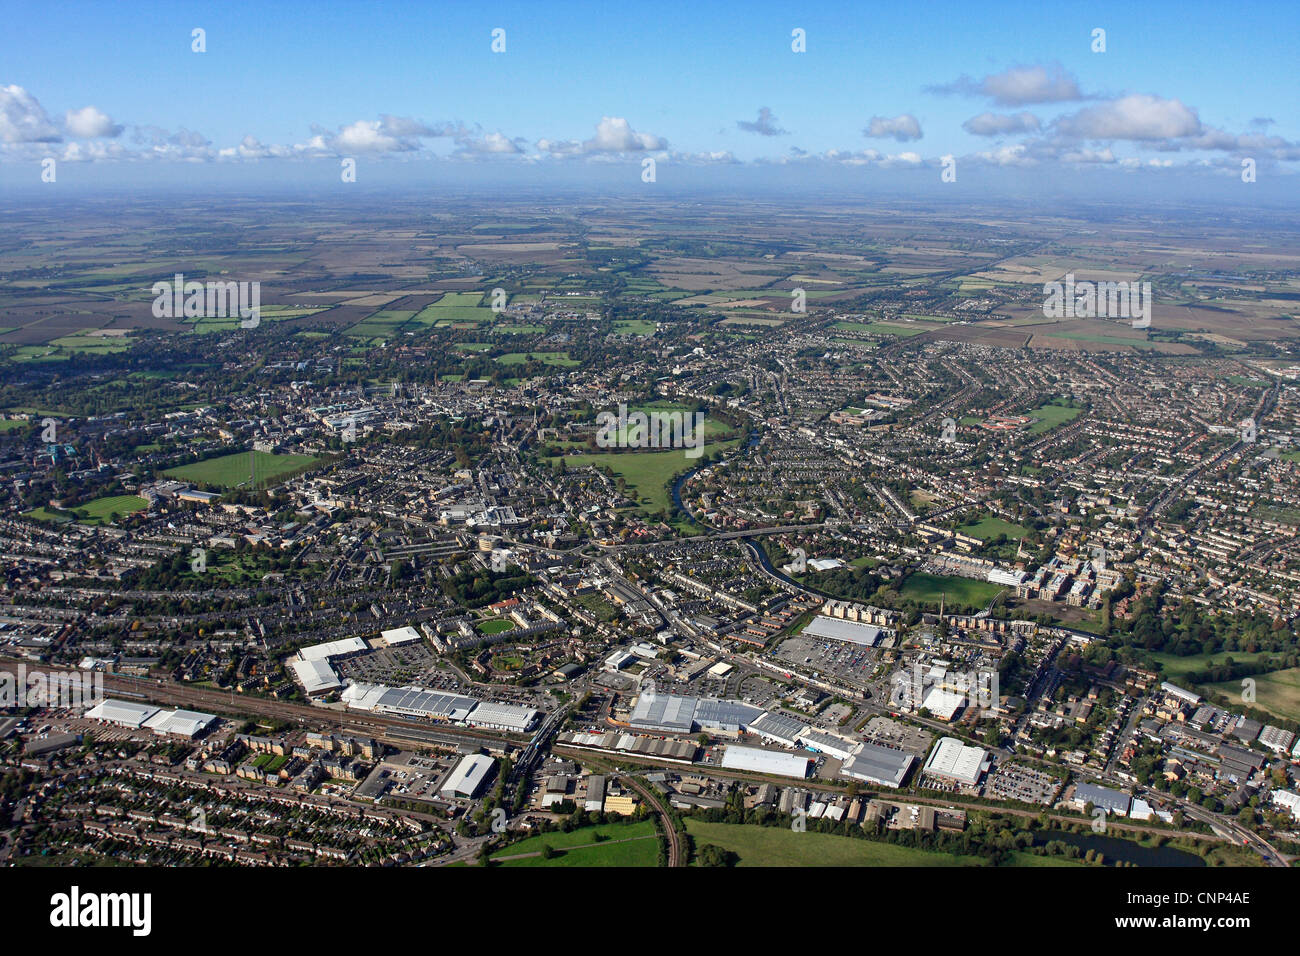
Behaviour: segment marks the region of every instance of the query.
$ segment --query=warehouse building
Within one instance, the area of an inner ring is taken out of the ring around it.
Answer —
[[[215,715],[185,710],[161,710],[150,705],[111,699],[106,699],[85,713],[86,718],[103,721],[126,729],[138,730],[148,728],[160,735],[180,736],[192,739],[209,729],[218,719]]]
[[[809,729],[800,734],[799,741],[806,749],[814,752],[826,754],[841,760],[848,759],[858,746],[855,742],[821,730]]]
[[[819,614],[801,631],[801,636],[824,640],[830,640],[867,647],[874,647],[885,633],[884,629],[871,624],[850,620],[837,618]]]
[[[367,643],[362,638],[348,638],[310,646],[302,649],[287,665],[294,677],[310,697],[330,693],[343,685],[329,661],[333,658],[346,657],[369,650]]]
[[[463,721],[480,701],[474,698],[414,687],[392,688],[377,684],[353,683],[346,687],[341,696],[344,703],[353,709],[435,720],[458,722]]]
[[[725,749],[721,766],[725,769],[742,770],[804,779],[808,776],[809,767],[812,762],[810,758],[793,754],[783,753],[736,745],[729,745]]]
[[[105,699],[85,713],[85,718],[103,721],[124,728],[137,730],[143,727],[146,721],[158,713],[159,708],[148,705],[112,699]]]
[[[956,738],[942,737],[936,744],[923,768],[923,774],[945,783],[968,787],[976,787],[982,775],[989,768],[991,761],[986,751],[980,748],[966,745]]]
[[[901,786],[914,760],[911,754],[876,744],[864,743],[859,750],[843,763],[840,770],[841,774],[866,783],[897,788]]]
[[[748,725],[748,729],[768,741],[792,748],[797,747],[800,736],[809,730],[808,726],[795,718],[784,714],[769,712],[765,712]]]
[[[1090,803],[1096,808],[1104,809],[1108,814],[1128,816],[1132,798],[1128,794],[1108,788],[1088,783],[1079,783],[1076,787],[1072,803],[1081,809]]]
[[[394,646],[422,641],[422,635],[412,626],[405,627],[390,629],[381,631],[379,640],[377,644],[381,646]]]
[[[457,765],[440,788],[441,795],[450,798],[474,799],[482,789],[495,765],[495,761],[486,755],[472,754],[464,757]]]
[[[737,701],[712,698],[701,698],[658,693],[653,682],[649,682],[639,695],[628,723],[636,729],[673,733],[688,734],[698,727],[721,733],[737,734],[764,714],[762,709]]]
[[[145,725],[158,734],[184,737],[192,740],[209,729],[218,719],[215,715],[179,709],[174,711],[160,711],[146,721]]]
[[[507,731],[525,732],[531,728],[539,714],[537,710],[521,706],[489,702],[481,702],[472,710],[464,721],[467,725]]]

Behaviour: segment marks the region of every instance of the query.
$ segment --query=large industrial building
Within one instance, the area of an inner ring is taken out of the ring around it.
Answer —
[[[628,722],[635,729],[672,733],[687,734],[698,728],[725,733],[738,733],[765,713],[762,709],[737,701],[712,698],[701,698],[657,693],[654,684],[650,681],[639,695]]]
[[[531,728],[538,715],[537,710],[521,706],[489,702],[482,702],[476,705],[463,722],[472,726],[508,731],[525,732]]]
[[[1125,816],[1129,813],[1131,798],[1129,794],[1119,791],[1085,782],[1077,784],[1072,802],[1081,809],[1090,803],[1110,814]]]
[[[741,770],[792,777],[802,779],[807,777],[812,759],[804,756],[736,745],[728,745],[725,749],[721,766],[725,769]]]
[[[464,757],[453,770],[439,790],[443,797],[473,799],[481,791],[495,765],[495,761],[490,757],[480,754],[471,754]]]
[[[982,775],[990,766],[990,759],[986,751],[980,748],[966,745],[956,738],[942,737],[936,744],[923,768],[923,774],[945,782],[968,787],[976,787]]]
[[[527,707],[483,701],[467,696],[416,687],[391,688],[385,685],[356,682],[350,684],[342,691],[341,700],[351,709],[460,724],[523,733],[530,729],[537,719],[538,711]]]
[[[840,774],[868,783],[896,788],[901,786],[914,760],[911,754],[876,744],[864,743],[850,758],[843,763],[840,770]]]
[[[303,648],[287,666],[309,696],[324,694],[340,688],[342,684],[330,662],[332,658],[349,656],[369,650],[369,646],[364,639],[358,637],[337,640]]]
[[[762,715],[749,724],[749,730],[766,740],[792,748],[797,747],[800,736],[809,730],[808,726],[797,719],[788,715],[765,711]]]
[[[830,640],[868,647],[874,647],[887,632],[881,627],[862,622],[837,618],[819,614],[800,632],[801,636],[824,640]]]
[[[218,719],[216,715],[185,710],[163,710],[151,705],[112,699],[105,699],[85,713],[86,718],[103,721],[126,729],[138,730],[148,728],[160,735],[178,736],[193,739],[199,736],[211,727]]]

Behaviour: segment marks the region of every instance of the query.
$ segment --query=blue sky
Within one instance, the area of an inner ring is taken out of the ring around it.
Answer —
[[[844,4],[560,3],[111,3],[9,4],[0,46],[0,169],[8,181],[36,170],[44,156],[81,167],[150,166],[245,165],[320,163],[356,156],[362,170],[434,161],[523,170],[545,164],[639,166],[647,155],[666,165],[818,167],[937,177],[946,156],[962,171],[999,168],[1028,176],[1104,171],[1171,176],[1212,175],[1239,182],[1242,158],[1254,159],[1261,179],[1293,184],[1300,164],[1300,92],[1295,50],[1300,3],[1224,3],[901,4],[864,2]],[[807,53],[791,52],[791,30],[805,29]],[[206,30],[206,53],[190,51],[194,27]],[[506,52],[493,54],[491,30],[505,29]],[[1092,52],[1092,30],[1105,29],[1106,52]]]

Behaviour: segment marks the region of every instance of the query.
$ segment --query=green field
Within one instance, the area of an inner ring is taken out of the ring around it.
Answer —
[[[624,478],[631,494],[646,511],[654,512],[668,509],[670,505],[670,492],[666,485],[673,476],[698,464],[703,457],[688,458],[686,453],[690,448],[658,452],[627,451],[564,457],[566,467],[571,469],[589,465],[599,468],[610,467],[615,474]],[[708,442],[706,437],[705,453],[712,453],[734,446],[738,441]]]
[[[1300,721],[1300,667],[1252,675],[1256,683],[1257,698],[1253,706],[1287,720]],[[1233,700],[1239,701],[1243,690],[1241,679],[1207,686]]]
[[[961,533],[986,541],[1000,535],[1004,535],[1013,540],[1018,540],[1028,534],[1028,529],[994,516],[984,516],[980,520],[960,526],[956,529]]]
[[[508,353],[498,357],[496,361],[504,365],[521,365],[531,360],[539,361],[548,366],[573,367],[578,366],[579,362],[570,358],[567,352],[534,352],[530,353]]]
[[[1001,586],[984,581],[957,576],[939,576],[917,571],[906,578],[899,590],[902,597],[911,599],[923,604],[938,605],[941,595],[946,595],[945,601],[949,604],[986,605],[1002,590]]]
[[[507,619],[493,619],[477,623],[476,628],[481,634],[489,636],[495,635],[513,629],[515,626],[513,622]]]
[[[178,480],[230,489],[246,484],[250,477],[249,454],[242,451],[163,471],[164,475]],[[318,460],[312,456],[287,454],[281,455],[258,451],[254,453],[256,457],[256,471],[259,486]]]
[[[79,521],[91,524],[107,524],[112,514],[116,513],[123,516],[148,508],[146,499],[133,495],[122,496],[111,496],[95,499],[74,509]]]
[[[614,331],[619,334],[629,334],[646,336],[654,334],[656,327],[654,322],[647,320],[625,320],[614,322]]]
[[[981,857],[956,855],[857,838],[813,832],[797,832],[785,827],[767,827],[707,822],[687,817],[686,825],[696,847],[711,844],[738,855],[737,866],[748,867],[816,866],[821,867],[849,866],[920,867],[988,866],[988,861]],[[1019,852],[1015,857],[1017,865],[1069,865],[1068,861],[1047,859]]]
[[[1162,676],[1170,680],[1175,680],[1190,672],[1203,670],[1211,666],[1224,663],[1230,657],[1234,663],[1255,663],[1270,656],[1269,652],[1248,652],[1240,651],[1222,651],[1211,654],[1200,654],[1183,657],[1163,652],[1151,653],[1153,660],[1160,665]],[[1239,683],[1235,692],[1241,692]]]
[[[530,837],[494,853],[490,859],[495,865],[511,867],[588,867],[655,866],[658,858],[658,842],[654,824],[649,820],[626,824],[604,824],[592,827],[581,827],[568,833],[556,832]],[[543,845],[549,845],[556,853],[549,861],[540,856],[520,856],[520,854],[540,853]],[[597,833],[606,838],[606,842],[596,843]],[[498,859],[502,857],[517,857],[513,859]]]
[[[1082,413],[1081,409],[1051,404],[1047,404],[1028,412],[1029,416],[1038,420],[1028,428],[1027,433],[1031,435],[1041,434],[1064,423],[1072,420]]]

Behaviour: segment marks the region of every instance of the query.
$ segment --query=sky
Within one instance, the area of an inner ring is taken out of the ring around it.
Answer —
[[[1209,185],[1228,196],[1247,185],[1276,198],[1300,194],[1300,82],[1296,51],[1300,3],[1284,0],[1244,4],[1190,2],[980,3],[571,3],[145,3],[4,3],[6,30],[0,37],[0,187],[40,185],[44,160],[55,160],[56,182],[67,185],[338,182],[343,159],[355,160],[358,181],[582,181],[642,184],[651,159],[656,183],[768,184],[868,182],[885,189],[937,191],[941,185],[1000,183],[1005,189],[1129,188],[1195,196]],[[1256,181],[1243,182],[1244,161]]]

